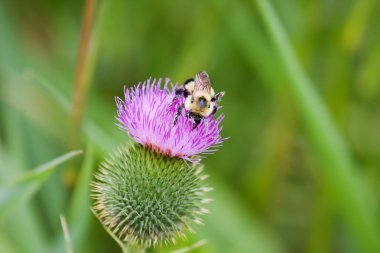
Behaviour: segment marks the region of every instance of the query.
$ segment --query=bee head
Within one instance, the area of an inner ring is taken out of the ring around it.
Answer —
[[[193,92],[193,96],[195,104],[199,109],[203,109],[209,106],[211,98],[210,94],[205,91],[201,90],[200,90]]]
[[[198,106],[202,109],[206,107],[207,106],[207,102],[206,98],[202,96],[202,98],[201,96],[198,100]]]

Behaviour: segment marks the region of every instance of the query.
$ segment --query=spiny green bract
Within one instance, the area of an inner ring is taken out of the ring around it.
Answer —
[[[101,164],[99,170],[95,176],[97,180],[92,185],[93,196],[95,200],[94,209],[98,217],[104,225],[125,243],[145,247],[154,246],[161,243],[174,242],[176,236],[185,236],[184,231],[191,230],[190,221],[201,223],[198,215],[208,212],[201,205],[209,200],[203,198],[203,194],[210,189],[202,186],[201,181],[207,177],[201,174],[202,166],[190,164],[179,158],[172,158],[158,154],[137,144],[126,147],[122,147],[111,157]]]

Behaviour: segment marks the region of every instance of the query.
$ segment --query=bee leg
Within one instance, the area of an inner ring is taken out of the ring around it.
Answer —
[[[178,120],[178,117],[181,115],[182,111],[182,110],[184,107],[184,105],[182,104],[178,107],[173,124],[173,125],[177,125],[176,124]]]
[[[180,87],[175,90],[175,95],[171,103],[172,106],[176,100],[177,101],[180,97],[188,98],[186,97],[190,95],[190,92],[184,87]]]
[[[194,129],[201,123],[202,119],[203,118],[198,117],[194,117],[193,120],[194,120],[193,125],[193,129]]]
[[[210,117],[213,117],[216,113],[220,107],[219,107],[216,105],[214,105],[212,113],[211,112]]]
[[[211,100],[213,102],[217,102],[221,100],[221,99],[225,94],[225,92],[220,92],[216,94],[215,95]]]
[[[184,87],[179,87],[181,88],[177,88],[175,91],[175,95],[178,96],[183,96],[185,89]]]
[[[185,90],[182,86],[181,88],[177,88],[175,91],[175,95],[172,101],[172,105],[176,100],[178,100],[179,97],[184,96],[184,92]]]

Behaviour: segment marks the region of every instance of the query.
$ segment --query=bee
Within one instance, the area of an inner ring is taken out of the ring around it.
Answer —
[[[196,74],[195,78],[191,78],[185,81],[181,87],[175,90],[175,96],[173,99],[173,103],[181,97],[184,97],[184,103],[179,106],[176,113],[174,121],[174,126],[177,122],[178,118],[182,113],[183,109],[185,109],[186,115],[188,118],[192,119],[193,123],[193,129],[195,129],[201,122],[204,118],[214,116],[218,109],[220,108],[217,104],[225,94],[225,92],[220,92],[215,94],[214,90],[211,86],[210,78],[206,71],[202,71]]]

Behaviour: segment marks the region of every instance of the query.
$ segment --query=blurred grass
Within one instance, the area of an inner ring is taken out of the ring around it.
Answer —
[[[360,240],[362,251],[367,252],[380,252],[380,232],[378,228],[379,222],[374,211],[374,197],[366,186],[365,182],[361,181],[360,175],[354,173],[354,167],[348,153],[346,146],[329,116],[329,114],[319,98],[316,91],[313,89],[314,85],[303,71],[297,59],[285,33],[269,2],[258,0],[256,2],[265,22],[284,67],[287,71],[289,80],[288,84],[293,94],[310,133],[312,145],[315,150],[318,161],[321,165],[323,180],[326,180],[326,184],[332,199],[337,205],[351,230]],[[351,197],[346,198],[347,195]]]
[[[174,82],[180,82],[202,69],[209,71],[216,90],[226,90],[222,103],[225,116],[222,136],[230,136],[219,152],[205,160],[207,170],[211,176],[210,183],[216,189],[211,194],[215,201],[210,204],[211,214],[205,217],[205,227],[195,226],[196,233],[173,247],[154,250],[158,252],[172,252],[206,238],[207,243],[193,252],[378,252],[378,210],[380,154],[380,103],[379,45],[380,33],[378,29],[380,3],[372,0],[354,1],[259,1],[159,1],[111,1],[98,1],[86,78],[89,86],[79,141],[84,148],[84,158],[74,160],[64,168],[78,173],[69,174],[58,171],[48,179],[32,200],[0,220],[0,252],[64,252],[64,241],[59,219],[59,214],[66,214],[75,252],[118,252],[118,247],[89,211],[88,182],[96,163],[119,144],[130,140],[114,125],[115,106],[113,97],[122,95],[123,87],[153,77],[171,77]],[[0,187],[40,164],[67,151],[71,100],[82,15],[83,2],[73,1],[66,2],[40,0],[31,2],[6,0],[0,2]]]
[[[73,151],[55,159],[50,162],[40,166],[32,171],[31,172],[27,172],[22,175],[14,182],[5,184],[0,190],[0,216],[4,216],[12,210],[16,208],[20,203],[25,202],[32,196],[49,177],[53,173],[56,166],[77,155],[81,153],[80,151]]]

